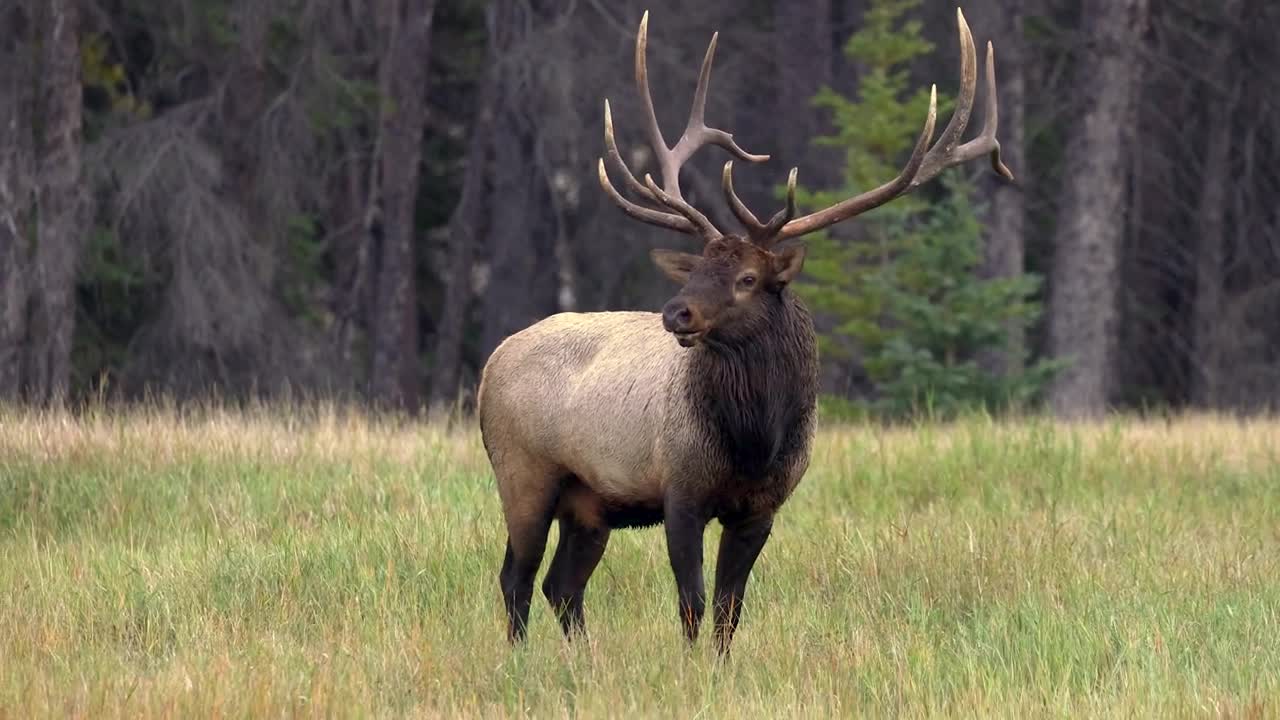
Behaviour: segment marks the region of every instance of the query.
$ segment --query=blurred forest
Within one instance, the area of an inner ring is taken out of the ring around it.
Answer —
[[[874,64],[850,42],[873,11],[904,13],[928,44],[903,55],[902,102],[931,83],[953,97],[960,74],[954,3],[932,0],[149,0],[0,0],[0,399],[46,405],[85,398],[337,396],[413,410],[466,403],[486,356],[504,336],[560,310],[657,309],[675,290],[648,261],[652,247],[691,249],[691,240],[628,220],[600,190],[594,168],[603,152],[603,99],[609,97],[624,152],[638,172],[648,171],[632,67],[636,26],[650,9],[649,65],[659,117],[670,138],[685,116],[706,41],[721,31],[707,119],[770,162],[736,169],[736,189],[753,208],[775,209],[788,168],[798,165],[805,203],[862,190],[850,127],[833,98],[862,98]],[[1280,4],[1270,0],[971,0],[963,8],[980,46],[995,41],[1003,153],[1018,182],[1006,183],[975,161],[918,196],[938,203],[966,191],[981,253],[962,269],[980,280],[1027,278],[1038,312],[962,362],[999,377],[1046,360],[1061,364],[1036,397],[1064,416],[1094,415],[1114,406],[1272,411],[1280,402]],[[824,354],[824,390],[854,400],[883,392],[886,365],[869,364],[854,332],[847,351]],[[686,196],[723,227],[732,226],[719,187],[724,153],[713,147],[686,168]],[[852,226],[820,240],[849,248],[869,239]],[[924,119],[918,112],[890,120],[910,139]],[[814,274],[833,270],[819,255]],[[904,156],[880,158],[892,169]]]

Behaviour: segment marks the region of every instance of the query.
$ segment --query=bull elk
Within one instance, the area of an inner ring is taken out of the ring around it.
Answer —
[[[560,313],[509,336],[488,359],[477,396],[482,437],[496,478],[509,539],[499,578],[513,644],[525,638],[533,588],[553,518],[559,522],[559,542],[542,588],[567,637],[584,628],[583,593],[614,529],[664,524],[684,635],[695,642],[704,611],[703,534],[712,518],[722,523],[713,601],[717,647],[726,653],[740,617],[748,576],[769,535],[776,514],[808,467],[815,420],[818,360],[815,333],[809,312],[788,286],[802,269],[806,247],[788,241],[867,212],[927,182],[946,168],[987,154],[999,174],[1012,178],[999,156],[993,50],[987,45],[985,126],[978,138],[960,144],[974,103],[977,69],[975,45],[962,13],[957,12],[962,56],[961,90],[952,119],[935,145],[936,85],[920,138],[900,174],[886,184],[804,217],[795,217],[795,169],[790,170],[785,207],[763,223],[739,200],[732,183],[732,160],[725,164],[721,181],[726,201],[746,233],[724,233],[681,196],[679,169],[701,147],[715,144],[747,163],[769,159],[743,150],[726,131],[705,125],[704,114],[716,35],[705,54],[685,132],[673,147],[667,146],[656,119],[646,70],[647,12],[640,23],[635,50],[635,72],[648,137],[663,179],[660,186],[647,174],[642,182],[628,169],[617,147],[608,100],[604,107],[606,157],[639,203],[625,198],[610,181],[604,157],[597,163],[601,188],[630,218],[700,238],[705,245],[700,255],[657,249],[651,258],[664,273],[684,287],[657,313],[643,312]]]

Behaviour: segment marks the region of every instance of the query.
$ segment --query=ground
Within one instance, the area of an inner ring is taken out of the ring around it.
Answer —
[[[820,431],[810,472],[783,511],[753,576],[732,660],[719,663],[706,641],[691,651],[683,646],[661,531],[654,529],[617,532],[587,594],[588,640],[566,645],[540,594],[535,600],[529,645],[513,651],[507,644],[497,578],[504,538],[492,476],[474,428],[371,420],[331,410],[178,413],[172,410],[43,414],[0,409],[0,717],[438,716],[742,716],[1267,717],[1280,709],[1280,423],[1202,417],[1065,425],[1042,420],[972,421],[898,429],[826,426]],[[719,537],[715,527],[706,537],[709,557]]]

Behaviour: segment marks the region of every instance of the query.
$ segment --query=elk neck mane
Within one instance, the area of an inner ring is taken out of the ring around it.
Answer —
[[[789,289],[784,289],[768,307],[767,313],[747,335],[727,340],[707,342],[689,354],[689,371],[685,376],[694,415],[702,420],[722,449],[735,475],[758,479],[770,473],[774,463],[788,456],[812,426],[817,384],[817,362],[816,339],[809,311]]]

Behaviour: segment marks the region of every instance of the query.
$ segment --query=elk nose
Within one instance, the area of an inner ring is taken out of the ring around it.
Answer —
[[[694,313],[685,300],[676,298],[668,302],[662,310],[663,323],[664,329],[670,332],[685,332],[693,329]]]

